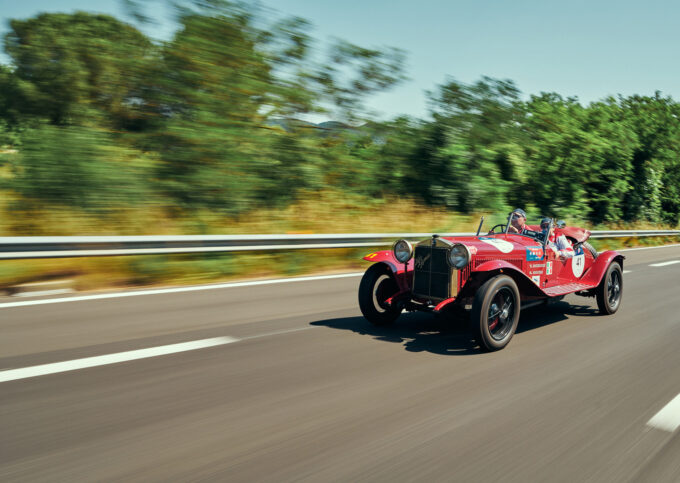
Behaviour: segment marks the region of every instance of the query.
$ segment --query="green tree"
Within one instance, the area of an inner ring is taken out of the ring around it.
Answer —
[[[677,224],[680,213],[680,208],[678,168],[680,164],[680,106],[669,97],[662,97],[658,91],[654,97],[633,96],[620,100],[625,118],[637,136],[638,143],[633,154],[632,171],[629,181],[631,188],[626,194],[624,202],[624,215],[627,220],[645,219],[651,221],[664,221]]]
[[[465,212],[476,210],[506,210],[511,186],[517,189],[525,186],[522,175],[524,169],[517,145],[520,133],[518,126],[522,114],[518,90],[511,81],[492,79],[486,77],[471,86],[452,80],[441,86],[437,92],[429,95],[434,122],[426,130],[411,159],[411,166],[417,174],[412,184],[424,186],[423,198],[429,203],[444,204]]]
[[[5,49],[11,58],[15,67],[14,73],[19,80],[18,86],[25,101],[23,108],[24,113],[47,119],[54,124],[82,124],[84,120],[102,114],[111,120],[123,123],[136,117],[139,83],[153,52],[153,46],[149,39],[133,27],[108,16],[79,12],[74,14],[45,13],[27,20],[10,20],[10,32],[5,35]]]
[[[24,201],[20,207],[30,207],[40,203],[49,206],[69,206],[89,211],[106,212],[128,204],[149,202],[149,194],[145,181],[149,176],[150,168],[137,161],[133,162],[128,158],[135,155],[114,146],[108,134],[100,130],[74,126],[58,126],[43,124],[25,131],[19,162],[13,166],[14,176],[6,186],[21,196]]]
[[[253,200],[259,187],[258,173],[263,171],[262,164],[267,162],[267,156],[262,151],[265,130],[259,127],[263,120],[259,112],[267,98],[270,70],[265,58],[255,49],[256,44],[248,26],[249,18],[241,16],[210,16],[190,15],[183,18],[181,27],[173,40],[166,45],[163,51],[163,69],[157,81],[165,124],[162,131],[154,136],[163,161],[158,173],[163,191],[186,207],[193,205],[235,212],[245,210]]]
[[[620,113],[615,103],[600,103],[585,109],[574,99],[564,99],[555,93],[546,94],[532,97],[526,107],[528,114],[522,126],[528,134],[525,150],[531,173],[533,200],[543,213],[592,219],[598,221],[619,219],[621,215],[622,196],[628,190],[627,177],[630,166],[634,137],[631,131],[618,124]]]

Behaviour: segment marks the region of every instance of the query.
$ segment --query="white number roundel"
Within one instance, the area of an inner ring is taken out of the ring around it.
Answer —
[[[579,277],[583,274],[585,262],[585,254],[575,255],[572,259],[572,271],[575,277]]]

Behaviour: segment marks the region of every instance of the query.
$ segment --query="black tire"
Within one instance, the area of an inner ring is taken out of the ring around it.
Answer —
[[[597,258],[598,254],[597,250],[590,244],[587,242],[583,242],[582,245],[585,250],[591,253],[591,254],[594,260],[595,259]]]
[[[519,291],[517,286],[513,279],[505,275],[500,275],[490,279],[482,285],[475,295],[470,316],[471,328],[481,350],[488,351],[494,351],[502,349],[509,343],[515,332],[519,321],[521,302]]]
[[[365,273],[360,283],[358,296],[360,309],[365,318],[374,325],[381,326],[388,325],[392,323],[397,319],[401,312],[401,306],[388,306],[384,304],[385,300],[397,293],[399,289],[397,284],[393,277],[389,268],[381,264],[374,264]]]
[[[606,315],[610,315],[615,313],[621,305],[623,290],[623,282],[621,265],[617,262],[612,262],[607,269],[602,281],[596,290],[596,296],[598,308],[601,314]]]

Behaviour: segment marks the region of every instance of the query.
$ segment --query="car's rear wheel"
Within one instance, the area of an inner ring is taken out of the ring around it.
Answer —
[[[513,279],[503,274],[490,279],[482,285],[475,295],[470,316],[473,333],[482,350],[491,351],[502,349],[509,343],[515,332],[518,324],[521,305],[519,290]]]
[[[622,270],[619,262],[612,262],[609,266],[601,283],[597,288],[596,295],[597,302],[600,313],[607,315],[614,314],[618,309],[621,303],[623,289]]]
[[[393,323],[401,313],[401,307],[396,305],[387,305],[386,300],[395,295],[399,290],[398,286],[387,266],[376,264],[368,268],[360,283],[358,296],[360,309],[362,313],[367,320],[375,325],[383,326]]]

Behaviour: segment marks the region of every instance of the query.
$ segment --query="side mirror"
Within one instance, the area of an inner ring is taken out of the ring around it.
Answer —
[[[556,223],[556,227],[561,229],[565,227],[566,226],[566,222],[563,220],[558,220]]]

